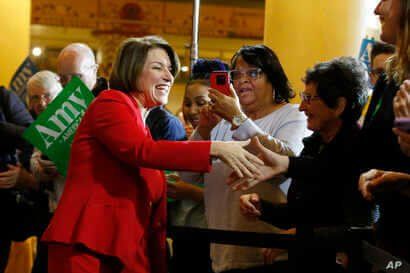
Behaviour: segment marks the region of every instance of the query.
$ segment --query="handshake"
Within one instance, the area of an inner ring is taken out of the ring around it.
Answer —
[[[257,137],[253,137],[251,140],[238,142],[223,142],[213,141],[211,147],[211,155],[218,157],[233,169],[233,172],[228,179],[227,184],[231,186],[233,190],[246,190],[262,182],[286,172],[289,164],[289,160],[287,156],[280,155],[271,151],[263,146],[260,142]]]

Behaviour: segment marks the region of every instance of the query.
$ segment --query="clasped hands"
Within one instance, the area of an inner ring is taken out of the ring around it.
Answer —
[[[274,177],[282,174],[286,172],[288,168],[289,162],[289,158],[271,151],[262,145],[257,137],[253,137],[247,148],[252,154],[257,154],[259,159],[264,163],[262,164],[256,165],[258,172],[254,176],[242,177],[238,176],[236,172],[233,172],[227,180],[227,184],[231,186],[232,190],[247,190],[253,187],[262,182]]]

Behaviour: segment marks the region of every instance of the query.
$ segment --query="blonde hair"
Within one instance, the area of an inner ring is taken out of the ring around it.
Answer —
[[[391,57],[387,63],[387,73],[389,80],[393,80],[400,83],[410,75],[410,35],[409,31],[410,23],[410,0],[400,0],[400,11],[399,28],[397,34],[396,51],[395,56]]]
[[[156,48],[160,48],[165,50],[170,59],[172,68],[171,72],[174,77],[176,77],[179,71],[180,67],[179,59],[176,53],[168,43],[167,41],[157,36],[146,36],[141,38],[129,38],[122,42],[117,51],[116,58],[114,62],[112,71],[109,79],[110,87],[127,93],[133,91],[137,91],[137,80],[141,73],[147,57],[149,50]]]

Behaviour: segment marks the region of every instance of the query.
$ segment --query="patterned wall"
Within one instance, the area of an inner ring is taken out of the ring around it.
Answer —
[[[32,24],[72,27],[90,28],[102,33],[110,33],[119,32],[129,34],[166,34],[187,35],[191,34],[192,20],[192,4],[188,2],[155,1],[111,0],[78,1],[67,0],[32,0]],[[259,6],[255,8],[218,5],[212,4],[202,4],[200,18],[200,35],[210,37],[221,37],[244,38],[262,39],[264,23],[264,9]]]

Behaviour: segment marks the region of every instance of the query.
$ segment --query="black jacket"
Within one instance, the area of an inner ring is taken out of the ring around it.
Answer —
[[[312,270],[316,272],[337,272],[337,267],[335,263],[336,247],[327,245],[322,241],[316,241],[316,237],[314,232],[316,228],[368,224],[370,217],[370,208],[361,197],[357,189],[357,184],[359,173],[356,144],[359,129],[357,125],[344,125],[331,143],[324,143],[319,134],[315,133],[304,139],[304,149],[299,157],[290,157],[289,166],[287,175],[293,179],[288,194],[288,203],[280,206],[262,202],[262,215],[260,219],[285,228],[297,227],[297,244],[289,248],[290,272],[302,272]]]
[[[360,134],[360,162],[362,171],[366,171],[373,168],[410,173],[410,157],[408,157],[401,152],[397,137],[392,131],[394,120],[393,101],[394,97],[399,89],[399,85],[392,81],[387,81],[386,76],[381,76],[377,83],[366,115],[364,124]],[[410,210],[410,199],[394,191],[388,192],[379,192],[375,199],[376,203],[380,205],[380,219],[377,225],[377,238],[382,242],[382,246],[396,256],[404,258],[410,262],[410,237],[409,233],[410,227],[409,221],[405,220]]]
[[[263,215],[264,221],[269,219],[276,225],[289,228],[300,224],[314,227],[342,225],[359,225],[368,224],[370,207],[361,197],[357,189],[359,170],[357,154],[361,152],[356,147],[359,128],[355,125],[343,126],[335,138],[329,143],[324,143],[319,135],[315,133],[304,139],[304,148],[299,157],[290,157],[287,176],[293,178],[288,193],[288,205],[271,206],[264,202]]]
[[[30,114],[27,110],[23,102],[12,92],[7,91],[4,87],[0,87],[0,162],[0,168],[4,169],[7,164],[15,164],[17,160],[16,155],[16,150],[18,149],[22,151],[20,160],[27,169],[29,168],[29,164],[32,148],[22,137],[24,131],[33,121],[33,120]]]

